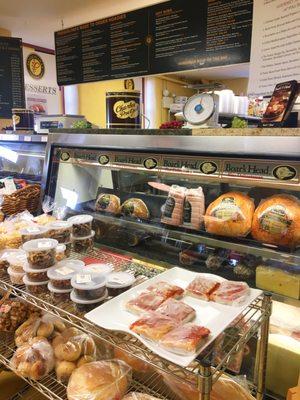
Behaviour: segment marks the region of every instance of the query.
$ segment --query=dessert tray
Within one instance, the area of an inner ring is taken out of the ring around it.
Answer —
[[[155,342],[137,334],[130,329],[130,325],[141,317],[126,310],[126,306],[128,302],[147,290],[152,285],[161,282],[165,282],[186,289],[193,280],[198,277],[205,279],[213,279],[221,283],[227,280],[216,275],[203,273],[198,273],[175,267],[164,272],[140,284],[99,306],[85,315],[86,319],[103,328],[110,330],[125,332],[136,337],[146,346],[152,351],[165,359],[185,368],[236,319],[256,298],[262,294],[261,290],[250,288],[242,302],[235,302],[231,305],[222,304],[212,301],[207,301],[184,294],[180,301],[194,308],[196,315],[192,323],[209,329],[211,334],[200,342],[200,345],[194,353],[183,355],[174,353],[163,348],[159,342]]]

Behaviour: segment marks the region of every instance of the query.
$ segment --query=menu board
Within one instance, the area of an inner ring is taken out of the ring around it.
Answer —
[[[12,114],[12,108],[25,108],[25,102],[24,76],[23,65],[22,40],[17,38],[4,37],[0,37],[0,61],[1,59],[0,68],[0,118],[11,118]]]
[[[154,74],[248,62],[250,58],[250,50],[252,26],[253,0],[172,0],[163,3],[63,30],[55,33],[56,57],[58,84],[63,85]]]

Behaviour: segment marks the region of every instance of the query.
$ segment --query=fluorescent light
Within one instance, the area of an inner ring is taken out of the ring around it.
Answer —
[[[0,147],[0,157],[1,157],[5,159],[14,163],[17,163],[18,159],[18,153],[5,147],[1,146]]]

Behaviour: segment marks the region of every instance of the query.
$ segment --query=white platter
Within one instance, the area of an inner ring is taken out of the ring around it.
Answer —
[[[106,329],[125,332],[130,334],[136,337],[153,352],[166,359],[183,367],[187,366],[227,327],[241,314],[243,310],[253,302],[263,291],[251,288],[250,293],[242,305],[234,306],[224,305],[213,302],[208,302],[189,296],[183,296],[182,301],[193,307],[196,311],[196,317],[192,322],[210,329],[211,333],[207,340],[203,341],[203,344],[195,354],[186,356],[178,355],[163,349],[159,345],[140,336],[130,330],[129,326],[140,317],[125,310],[125,304],[131,299],[135,297],[153,283],[163,281],[180,286],[185,289],[188,285],[196,276],[201,275],[204,277],[212,277],[221,282],[225,280],[217,275],[207,274],[201,274],[176,267],[160,274],[134,287],[91,311],[85,315],[85,318],[97,325]]]

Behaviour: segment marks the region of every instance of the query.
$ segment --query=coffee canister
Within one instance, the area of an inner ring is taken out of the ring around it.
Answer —
[[[140,91],[125,91],[121,92],[106,92],[106,128],[130,128],[134,129],[141,128],[140,101]]]
[[[12,114],[13,126],[14,130],[34,130],[34,114],[32,110],[18,108],[14,108],[13,110],[12,108]]]

